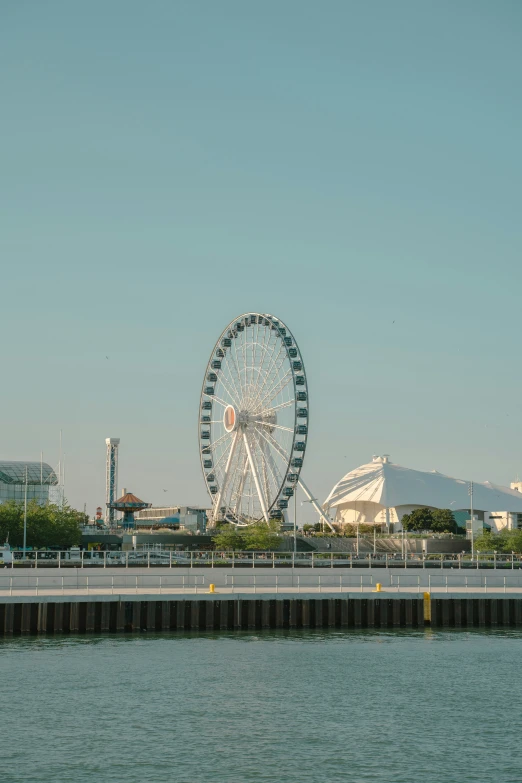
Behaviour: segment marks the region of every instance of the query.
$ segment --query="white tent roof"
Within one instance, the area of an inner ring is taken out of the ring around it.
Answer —
[[[376,503],[386,508],[392,508],[405,505],[416,505],[440,508],[448,508],[454,511],[470,509],[469,482],[459,479],[455,479],[435,471],[423,472],[399,466],[382,457],[374,457],[373,461],[346,474],[333,489],[324,504],[325,508],[337,507],[355,502],[366,501]],[[488,511],[495,510],[522,513],[522,493],[512,489],[487,482],[483,483],[473,483],[473,505],[475,510]]]

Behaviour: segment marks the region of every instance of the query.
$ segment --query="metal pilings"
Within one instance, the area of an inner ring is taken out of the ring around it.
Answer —
[[[248,597],[236,596],[185,598],[170,600],[139,600],[40,602],[12,602],[0,604],[0,636],[73,633],[86,634],[94,633],[247,630],[255,629],[354,628],[418,628],[428,625],[439,628],[522,626],[522,598],[458,597],[430,597],[428,604],[427,597],[340,597],[323,595],[316,597]]]

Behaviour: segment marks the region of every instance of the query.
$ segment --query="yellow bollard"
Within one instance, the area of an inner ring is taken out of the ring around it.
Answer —
[[[431,594],[428,592],[424,592],[423,596],[424,610],[424,620],[426,624],[431,623]]]
[[[215,584],[210,584],[209,587],[209,593],[215,593]]]
[[[372,592],[383,592],[382,589],[382,584],[380,583],[376,583],[375,590]]]

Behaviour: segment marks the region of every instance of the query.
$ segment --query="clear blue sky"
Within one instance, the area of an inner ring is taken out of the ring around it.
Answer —
[[[343,474],[380,452],[407,466],[506,484],[522,471],[521,255],[522,5],[515,0],[372,1],[242,0],[93,0],[3,1],[0,11],[0,59],[2,155],[0,183],[0,246],[2,270],[2,428],[0,458],[58,460],[58,430],[63,429],[69,499],[92,512],[104,498],[104,439],[121,437],[120,483],[152,503],[207,503],[198,457],[196,427],[200,386],[208,355],[223,326],[237,314],[251,310],[278,314],[294,331],[306,361],[311,393],[311,436],[303,476],[321,500]]]

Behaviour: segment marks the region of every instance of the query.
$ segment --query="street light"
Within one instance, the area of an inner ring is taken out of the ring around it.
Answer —
[[[295,561],[295,554],[297,550],[296,540],[297,530],[297,483],[296,485],[294,495],[294,563]]]
[[[26,464],[25,469],[25,479],[24,502],[24,516],[23,539],[23,555],[24,561],[26,556],[26,549],[27,527],[27,502],[28,480],[28,467]]]
[[[471,549],[472,563],[474,556],[474,542],[473,519],[473,481],[470,481],[468,488],[468,494],[470,497],[470,529],[471,545]]]

